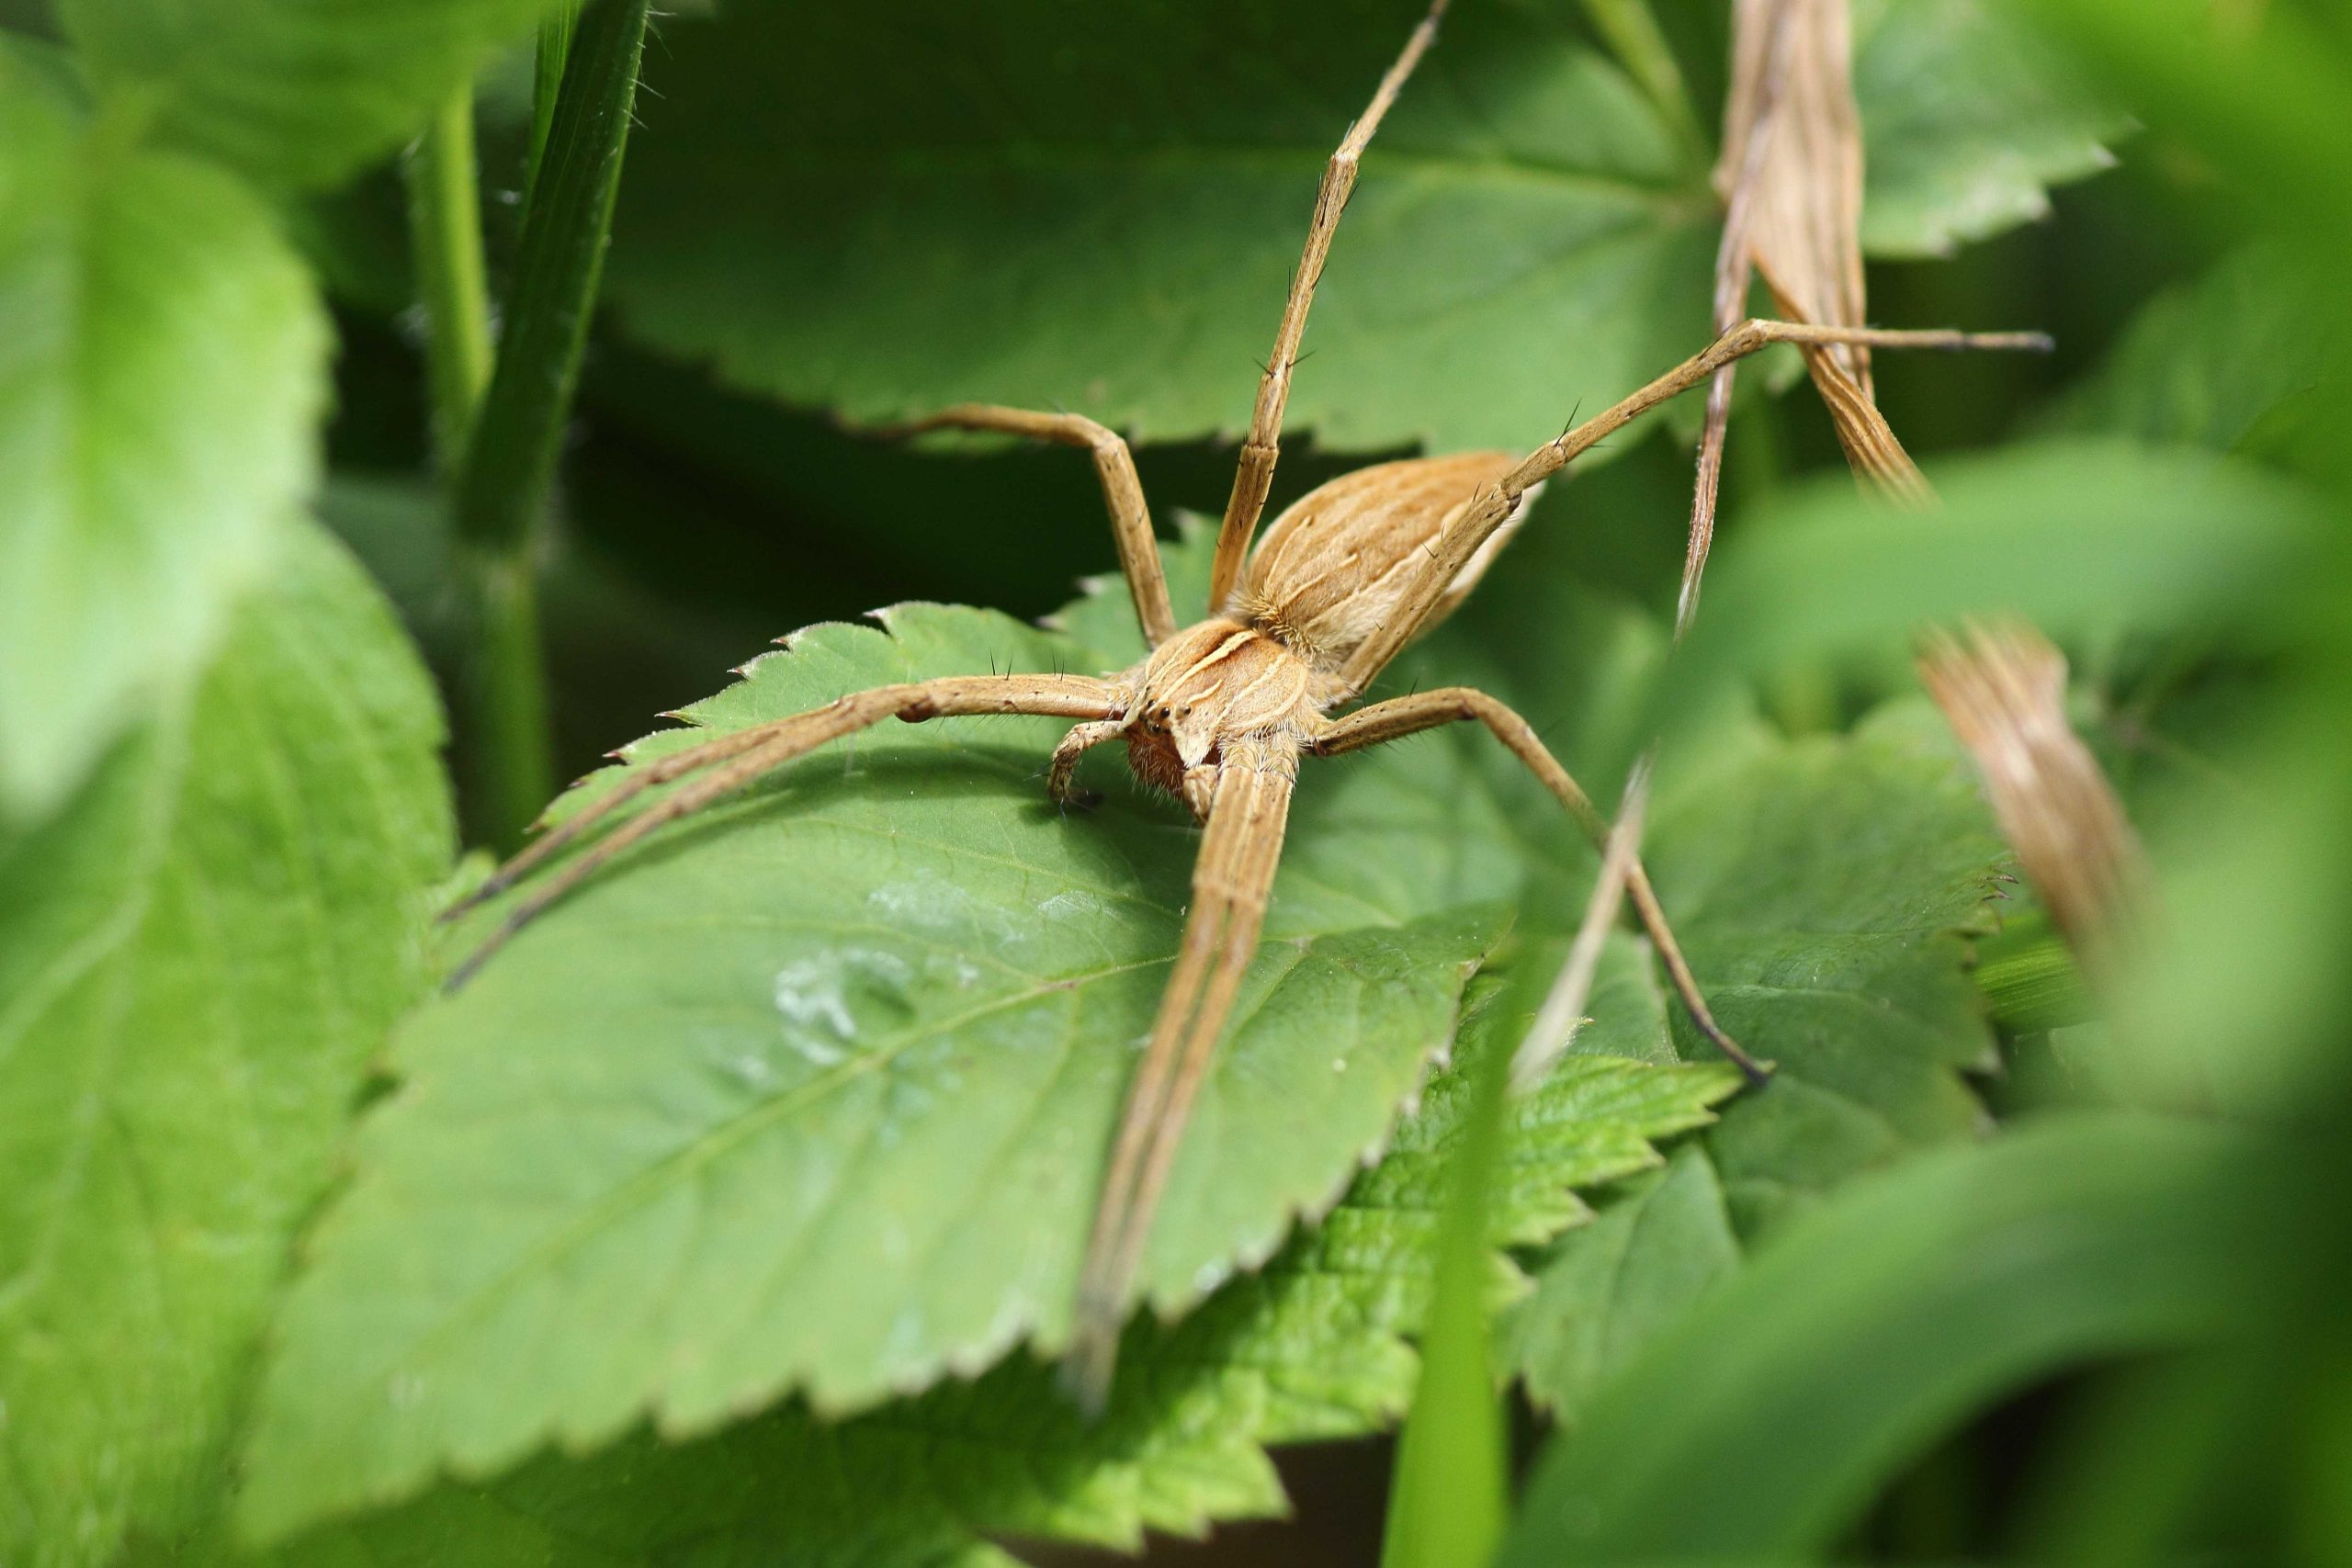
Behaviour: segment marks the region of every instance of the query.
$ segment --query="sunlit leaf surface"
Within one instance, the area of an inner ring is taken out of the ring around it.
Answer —
[[[100,94],[137,114],[157,137],[204,152],[268,184],[308,186],[333,184],[397,149],[450,94],[464,91],[495,50],[525,39],[535,22],[572,0],[370,0],[360,6],[335,0],[59,0],[60,17]]]
[[[327,1184],[334,1148],[389,1024],[424,988],[425,898],[446,868],[450,829],[436,704],[386,607],[340,549],[307,527],[232,619],[220,651],[199,680],[120,743],[71,804],[43,827],[0,840],[0,1398],[9,1462],[0,1466],[0,1560],[109,1562],[127,1530],[168,1540],[220,1505],[266,1312],[291,1262],[289,1240]]]
[[[85,130],[0,61],[0,817],[33,818],[57,805],[145,705],[202,669],[236,596],[261,570],[273,536],[313,477],[312,422],[323,406],[327,333],[311,286],[259,200],[215,168],[179,156],[138,151]]]

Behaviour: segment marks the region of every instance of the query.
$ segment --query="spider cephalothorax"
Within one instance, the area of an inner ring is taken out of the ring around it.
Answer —
[[[1122,727],[1131,767],[1146,784],[1179,796],[1205,822],[1214,801],[1216,780],[1230,749],[1238,744],[1286,745],[1295,750],[1320,713],[1313,668],[1283,642],[1232,619],[1217,618],[1201,622],[1165,642],[1131,673],[1136,692]]]
[[[822,744],[883,720],[1015,713],[1078,720],[1053,755],[1047,785],[1057,800],[1074,799],[1074,767],[1087,748],[1120,739],[1139,778],[1182,799],[1204,827],[1182,942],[1111,1152],[1081,1272],[1069,1363],[1082,1398],[1102,1398],[1142,1248],[1188,1113],[1257,946],[1302,757],[1338,755],[1456,721],[1483,723],[1599,840],[1608,826],[1530,725],[1498,700],[1470,688],[1443,688],[1345,711],[1407,643],[1448,614],[1476,586],[1545,479],[1635,417],[1770,343],[1938,348],[2044,346],[2039,336],[1889,332],[1748,321],[1645,387],[1521,458],[1488,451],[1369,466],[1323,485],[1289,507],[1251,548],[1272,475],[1283,412],[1310,303],[1363,148],[1432,37],[1445,0],[1437,1],[1328,165],[1218,535],[1205,619],[1178,628],[1148,510],[1126,443],[1085,416],[963,404],[909,426],[1005,432],[1088,448],[1102,479],[1123,570],[1150,654],[1133,669],[1098,678],[1063,674],[967,675],[873,688],[807,712],[723,736],[643,765],[499,869],[460,908],[497,897],[649,789],[678,784],[524,895],[447,984],[459,985],[501,944],[582,880],[652,832]],[[1632,905],[1698,1030],[1753,1074],[1761,1071],[1716,1027],[1637,859],[1625,874]]]

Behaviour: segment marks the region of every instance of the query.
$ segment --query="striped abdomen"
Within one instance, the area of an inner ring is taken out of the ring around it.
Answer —
[[[1313,490],[1283,512],[1268,528],[1254,551],[1241,583],[1221,613],[1284,643],[1321,671],[1335,667],[1392,614],[1417,564],[1427,560],[1433,543],[1478,493],[1507,475],[1520,459],[1506,452],[1479,452],[1380,464],[1351,472]],[[1431,619],[1441,616],[1472,588],[1524,516],[1540,486],[1527,493],[1509,521],[1484,543],[1453,580]]]

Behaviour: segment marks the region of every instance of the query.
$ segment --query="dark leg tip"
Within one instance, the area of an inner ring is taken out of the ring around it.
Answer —
[[[1701,1021],[1702,1032],[1721,1054],[1737,1066],[1751,1088],[1761,1088],[1768,1085],[1778,1065],[1769,1061],[1759,1061],[1751,1055],[1725,1032],[1707,1021]]]
[[[444,925],[452,923],[475,910],[504,892],[512,886],[512,879],[493,874],[474,889],[453,902],[436,915],[435,923]]]

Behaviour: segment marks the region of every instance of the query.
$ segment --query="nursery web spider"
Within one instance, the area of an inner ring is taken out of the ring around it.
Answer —
[[[1601,842],[1609,825],[1524,718],[1486,693],[1455,686],[1379,702],[1342,715],[1399,650],[1467,596],[1514,530],[1541,483],[1597,442],[1733,361],[1775,343],[1939,349],[2041,347],[2039,335],[1881,331],[1750,320],[1616,404],[1522,457],[1492,451],[1384,462],[1327,482],[1283,511],[1251,550],[1276,461],[1280,427],[1311,300],[1366,144],[1434,37],[1446,0],[1437,0],[1327,164],[1216,541],[1207,619],[1178,627],[1132,454],[1121,435],[1085,416],[960,404],[903,427],[1007,433],[1087,449],[1099,473],[1126,584],[1150,653],[1137,666],[1108,676],[994,674],[936,679],[853,693],[820,708],[728,735],[653,761],[514,856],[451,914],[502,894],[646,789],[700,775],[616,829],[532,890],[449,979],[458,986],[500,945],[577,885],[663,826],[708,807],[767,771],[884,719],[1020,713],[1080,720],[1052,753],[1046,787],[1056,802],[1077,805],[1074,769],[1085,750],[1118,739],[1139,779],[1181,799],[1204,826],[1182,942],[1117,1131],[1082,1268],[1067,1374],[1084,1403],[1103,1398],[1141,1251],[1189,1112],[1259,940],[1301,756],[1339,756],[1460,720],[1480,722]],[[1764,1072],[1715,1023],[1638,860],[1627,878],[1632,905],[1697,1029],[1755,1078]]]

